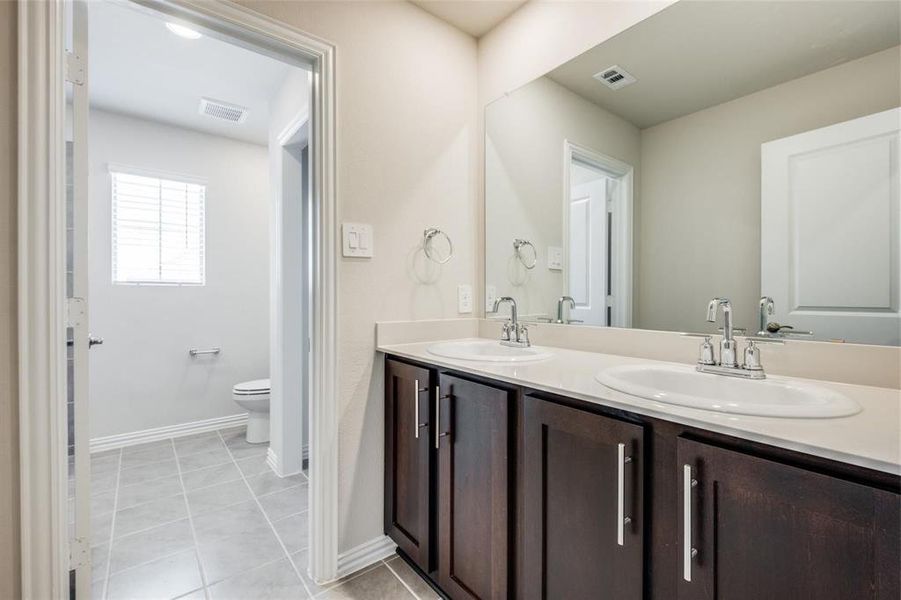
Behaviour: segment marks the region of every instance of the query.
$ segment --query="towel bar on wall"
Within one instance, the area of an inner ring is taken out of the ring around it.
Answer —
[[[193,348],[189,350],[189,355],[193,357],[200,355],[208,355],[206,354],[218,355],[221,350],[220,346],[207,349],[201,349]]]

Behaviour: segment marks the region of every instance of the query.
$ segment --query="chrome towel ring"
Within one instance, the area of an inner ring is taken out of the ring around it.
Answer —
[[[517,258],[526,269],[533,269],[537,263],[537,252],[534,246],[530,241],[522,239],[515,239],[513,243],[514,252]],[[523,247],[529,247],[531,250],[531,258],[527,259],[523,252]]]
[[[437,264],[445,264],[453,257],[454,249],[452,241],[448,235],[440,229],[436,227],[430,227],[424,230],[422,246],[425,256]],[[442,259],[433,247],[433,239],[441,235],[446,241],[448,248],[447,256]]]

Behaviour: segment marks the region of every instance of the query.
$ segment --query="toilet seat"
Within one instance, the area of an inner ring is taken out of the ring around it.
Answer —
[[[237,396],[250,396],[269,395],[270,391],[270,379],[259,379],[239,383],[233,386],[233,394]]]

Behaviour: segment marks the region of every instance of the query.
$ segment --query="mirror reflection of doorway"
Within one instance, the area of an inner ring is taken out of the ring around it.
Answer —
[[[568,189],[564,213],[566,265],[565,272],[565,295],[572,297],[575,303],[569,315],[572,321],[598,326],[629,327],[631,319],[631,239],[632,167],[613,158],[567,143]]]

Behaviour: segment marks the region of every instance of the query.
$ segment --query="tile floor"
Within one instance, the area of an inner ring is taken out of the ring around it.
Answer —
[[[266,465],[266,445],[249,445],[244,439],[244,428],[234,428],[187,437],[175,438],[92,455],[92,525],[94,596],[96,600],[221,599],[248,600],[322,598],[336,599],[383,600],[439,597],[402,559],[394,556],[323,588],[316,585],[306,575],[308,541],[307,478],[302,474],[279,479]]]

